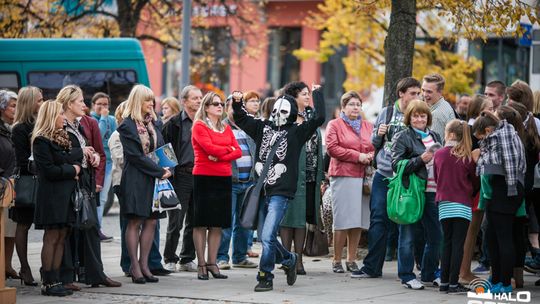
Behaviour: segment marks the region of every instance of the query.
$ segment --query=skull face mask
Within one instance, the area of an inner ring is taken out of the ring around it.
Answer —
[[[270,120],[273,121],[276,126],[282,126],[286,124],[291,114],[291,102],[283,96],[279,98],[278,99],[274,105],[271,115]]]

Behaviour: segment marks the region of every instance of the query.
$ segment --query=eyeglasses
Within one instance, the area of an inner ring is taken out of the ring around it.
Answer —
[[[251,102],[260,103],[260,100],[256,99],[251,99],[246,102]]]
[[[354,106],[358,107],[362,107],[362,103],[357,103],[351,102],[353,103],[347,103],[347,106],[356,107]]]
[[[212,102],[207,105],[210,105],[217,107],[218,106],[225,107],[225,103],[219,102]]]

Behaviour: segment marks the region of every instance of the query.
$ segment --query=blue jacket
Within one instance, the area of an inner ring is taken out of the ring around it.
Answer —
[[[106,155],[106,159],[107,163],[112,163],[112,160],[110,150],[108,144],[109,139],[113,132],[117,129],[117,125],[116,120],[113,116],[109,115],[106,118],[92,111],[91,114],[92,117],[97,120],[99,127],[102,141],[104,149]]]

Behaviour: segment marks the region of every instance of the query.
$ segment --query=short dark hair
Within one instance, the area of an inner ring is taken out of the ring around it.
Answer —
[[[294,81],[296,82],[291,82],[286,85],[283,89],[283,93],[286,95],[289,95],[295,98],[297,98],[299,93],[305,88],[310,88],[304,82],[298,81]]]
[[[497,92],[498,95],[505,95],[506,87],[506,86],[502,81],[496,80],[488,83],[486,86],[487,87],[495,88]]]
[[[91,100],[91,103],[94,104],[95,104],[96,101],[101,98],[106,98],[110,105],[111,100],[109,96],[105,93],[101,92],[98,92],[94,94]]]
[[[421,88],[421,86],[420,82],[416,79],[412,77],[405,77],[407,78],[403,78],[397,83],[396,88],[396,93],[399,98],[399,93],[406,93],[406,92],[409,88],[414,87]]]

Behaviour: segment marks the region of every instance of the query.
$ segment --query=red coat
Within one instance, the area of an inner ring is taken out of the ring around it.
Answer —
[[[364,171],[366,166],[358,162],[360,153],[374,153],[374,148],[371,142],[371,136],[373,129],[373,125],[365,120],[362,120],[360,136],[357,135],[352,128],[340,117],[329,122],[326,129],[326,140],[327,152],[331,157],[328,175],[339,177],[364,177]]]
[[[235,138],[230,126],[226,125],[223,133],[216,132],[212,130],[200,121],[195,121],[192,130],[192,144],[195,158],[193,171],[193,175],[223,176],[232,176],[232,170],[231,161],[242,157],[242,152]],[[219,161],[210,161],[209,156],[217,157]]]
[[[95,179],[96,185],[103,186],[104,182],[105,167],[106,163],[106,158],[98,124],[96,120],[89,116],[84,115],[81,119],[80,122],[83,127],[84,131],[84,135],[88,141],[87,145],[93,147],[96,152],[100,155],[100,162],[99,166],[95,170]]]

